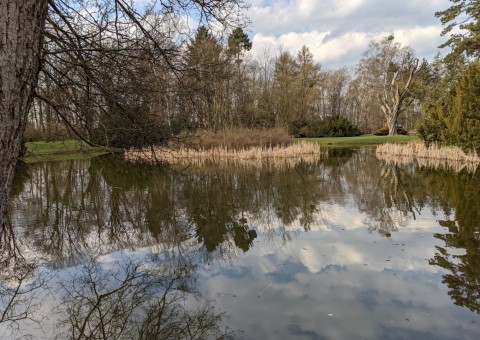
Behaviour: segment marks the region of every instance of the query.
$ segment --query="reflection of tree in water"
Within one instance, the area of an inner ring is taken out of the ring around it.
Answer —
[[[429,262],[447,270],[444,280],[455,303],[480,312],[480,267],[479,240],[480,202],[478,198],[479,175],[456,174],[445,171],[418,169],[412,166],[401,166],[376,160],[369,152],[359,151],[336,159],[334,155],[317,166],[301,165],[291,169],[277,170],[268,169],[256,170],[240,168],[228,170],[208,169],[183,174],[167,168],[131,164],[109,159],[99,159],[92,162],[69,162],[36,164],[23,179],[13,203],[12,222],[25,227],[25,237],[38,253],[58,260],[49,262],[52,269],[75,265],[85,258],[75,257],[78,253],[93,257],[126,248],[133,249],[146,246],[154,247],[160,254],[166,249],[173,249],[201,256],[208,260],[219,259],[228,260],[240,252],[248,252],[259,232],[285,241],[290,237],[289,226],[297,224],[307,231],[324,212],[321,202],[336,202],[344,205],[350,196],[354,205],[367,216],[369,228],[387,236],[411,219],[415,219],[426,205],[453,217],[453,222],[441,222],[448,229],[448,233],[434,235],[446,245],[437,247],[439,253]],[[148,307],[141,307],[143,321],[151,318]],[[459,249],[464,255],[452,255],[452,249]],[[3,241],[13,235],[3,233]],[[4,305],[9,298],[1,300]]]
[[[47,331],[52,338],[87,339],[182,339],[230,338],[235,332],[220,326],[225,314],[217,312],[209,302],[193,291],[193,285],[196,279],[196,269],[189,258],[177,252],[173,254],[164,253],[144,256],[119,254],[109,256],[107,262],[101,259],[84,259],[83,264],[71,268],[53,271],[48,274],[43,271],[38,271],[36,264],[26,259],[18,247],[13,256],[11,251],[7,260],[2,262],[2,270],[0,274],[0,331],[3,336],[14,338],[30,338],[35,339],[44,322],[53,322],[58,326]],[[8,250],[6,246],[2,244],[2,250]]]
[[[367,215],[367,219],[363,222],[368,226],[369,231],[376,231],[382,235],[389,237],[401,227],[406,225],[409,220],[417,218],[425,204],[424,200],[417,200],[415,193],[419,190],[423,190],[423,183],[416,178],[414,167],[409,166],[401,167],[392,163],[378,161],[368,153],[362,152],[345,166],[345,176],[350,190],[354,197],[355,203],[359,210]]]
[[[253,244],[259,230],[280,230],[282,235],[288,234],[288,226],[298,222],[307,231],[319,213],[318,204],[325,196],[326,182],[315,166],[302,165],[285,170],[237,168],[233,169],[209,169],[183,174],[163,167],[134,164],[111,158],[100,158],[91,162],[77,161],[37,164],[32,167],[31,176],[24,181],[24,189],[13,201],[13,215],[24,220],[25,234],[42,253],[59,260],[51,264],[58,266],[73,265],[79,261],[78,254],[100,255],[120,249],[147,246],[153,246],[166,248],[182,247],[195,236],[198,248],[208,258],[219,256],[227,260],[240,251],[246,252]]]
[[[107,265],[94,260],[89,260],[69,276],[61,282],[62,301],[59,310],[59,329],[65,330],[56,337],[79,339],[201,339],[213,338],[218,339],[230,337],[232,332],[219,326],[224,316],[218,312],[206,301],[191,293],[191,285],[194,279],[194,268],[187,262],[175,263],[175,266],[165,266],[162,261],[151,259],[138,260],[119,260]],[[196,307],[188,308],[184,303],[190,299],[194,299]]]
[[[447,234],[434,234],[435,237],[443,242],[446,246],[435,246],[438,251],[430,263],[446,269],[449,273],[443,276],[443,281],[450,289],[449,294],[457,305],[464,306],[480,314],[480,202],[479,197],[480,177],[478,173],[473,175],[466,172],[455,173],[454,171],[419,168],[413,164],[401,166],[392,162],[379,161],[371,157],[366,153],[359,153],[343,166],[344,175],[360,211],[364,212],[368,217],[369,230],[376,230],[387,237],[410,219],[416,219],[426,205],[432,209],[434,214],[441,211],[452,219],[447,221],[440,221],[441,225],[449,229]]]
[[[366,153],[359,153],[343,166],[346,180],[354,197],[355,203],[368,217],[369,230],[375,230],[384,235],[388,236],[411,219],[416,219],[427,204],[435,213],[441,211],[448,216],[452,216],[452,221],[440,221],[441,225],[449,229],[447,234],[434,234],[435,237],[446,245],[436,247],[438,251],[434,258],[430,260],[430,264],[439,266],[450,272],[443,277],[443,281],[450,289],[449,294],[457,305],[464,306],[480,314],[480,203],[479,196],[480,178],[479,174],[472,175],[464,171],[458,174],[452,171],[418,168],[414,164],[401,166],[393,162],[379,161],[371,157]]]
[[[21,322],[27,320],[34,322],[40,322],[40,318],[35,318],[35,313],[41,309],[42,298],[43,292],[46,287],[46,277],[41,274],[36,274],[36,267],[34,262],[24,257],[22,253],[22,245],[17,242],[17,238],[12,227],[8,225],[0,231],[0,326],[7,325],[12,334],[19,331]]]
[[[444,246],[436,246],[437,252],[434,258],[430,260],[430,264],[440,266],[449,272],[443,276],[443,281],[449,288],[449,294],[457,305],[466,307],[480,314],[480,201],[478,195],[478,189],[480,185],[480,178],[479,174],[472,175],[465,172],[458,174],[447,171],[435,171],[423,170],[419,175],[428,185],[431,200],[432,204],[443,210],[447,216],[452,216],[451,220],[440,221],[441,225],[449,230],[447,234],[434,234],[435,238],[443,242]]]

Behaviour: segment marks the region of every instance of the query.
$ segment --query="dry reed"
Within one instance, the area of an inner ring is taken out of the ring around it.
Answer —
[[[422,143],[415,142],[404,144],[395,144],[389,143],[378,146],[376,152],[378,158],[397,164],[407,164],[416,161],[420,167],[444,168],[451,169],[458,172],[464,169],[470,172],[475,172],[477,167],[480,163],[480,158],[476,152],[466,153],[461,149],[457,147],[441,147],[434,145],[427,147]]]
[[[320,145],[315,143],[302,142],[292,144],[287,146],[255,147],[244,149],[236,149],[224,147],[219,147],[208,149],[195,149],[182,147],[174,149],[163,147],[158,147],[140,150],[130,150],[125,153],[125,158],[134,161],[159,162],[165,162],[170,164],[190,166],[203,166],[212,164],[223,165],[243,165],[256,167],[258,168],[267,165],[278,167],[292,167],[299,163],[315,163],[320,159],[321,155],[327,153]]]
[[[273,146],[285,146],[293,143],[293,137],[289,135],[285,128],[258,129],[248,128],[226,128],[216,132],[209,130],[199,130],[192,134],[184,133],[179,136],[179,139],[190,148],[195,149],[207,149],[225,147],[231,149],[246,149],[254,147]]]

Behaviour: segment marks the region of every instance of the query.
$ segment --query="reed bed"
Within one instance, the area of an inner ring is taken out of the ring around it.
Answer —
[[[202,166],[214,164],[219,165],[238,165],[253,166],[258,168],[267,165],[278,167],[291,167],[301,163],[314,163],[318,161],[322,155],[326,155],[326,150],[319,145],[314,143],[303,142],[301,143],[296,143],[286,146],[274,146],[254,147],[242,149],[237,149],[225,147],[220,147],[205,149],[195,149],[182,147],[175,149],[164,147],[157,147],[148,149],[136,150],[130,150],[125,153],[125,158],[132,161],[157,162],[164,162],[174,165],[197,166]]]
[[[416,161],[420,167],[441,168],[446,168],[458,172],[464,169],[470,172],[475,172],[480,162],[480,158],[476,152],[466,153],[461,149],[457,147],[441,147],[434,145],[427,147],[422,143],[415,142],[406,144],[393,144],[389,143],[378,146],[376,150],[377,158],[397,164],[409,164]]]
[[[293,143],[293,137],[289,135],[285,128],[258,129],[250,128],[227,128],[216,132],[209,130],[199,130],[192,134],[184,133],[180,134],[179,137],[187,147],[194,149],[207,149],[223,147],[234,149],[248,149],[254,147],[277,146],[285,146]]]

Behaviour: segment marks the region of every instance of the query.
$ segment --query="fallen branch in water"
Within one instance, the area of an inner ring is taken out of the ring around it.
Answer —
[[[263,295],[266,290],[272,286],[273,282],[270,282],[269,285],[268,285],[257,294],[257,298],[259,298]]]

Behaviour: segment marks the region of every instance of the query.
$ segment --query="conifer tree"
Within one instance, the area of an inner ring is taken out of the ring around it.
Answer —
[[[466,150],[473,150],[480,151],[480,63],[471,63],[463,73],[456,87],[455,95],[452,101],[452,105],[449,117],[448,125],[451,138],[450,141]]]
[[[480,56],[480,1],[476,0],[450,0],[454,5],[443,11],[436,12],[435,16],[440,18],[442,24],[446,26],[442,32],[442,35],[450,35],[448,40],[439,47],[451,47],[452,51],[448,57],[454,57],[465,53],[469,57],[473,57],[479,60]]]

